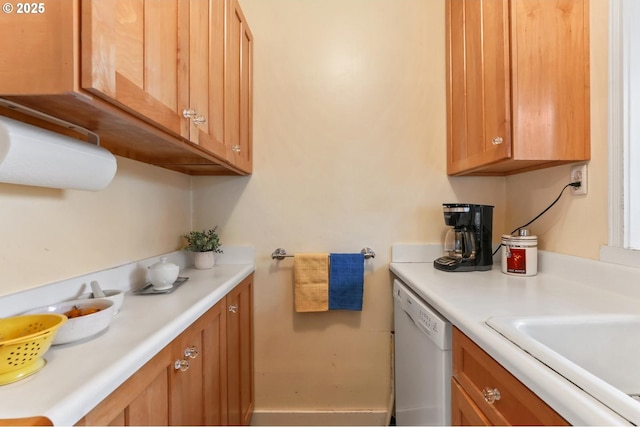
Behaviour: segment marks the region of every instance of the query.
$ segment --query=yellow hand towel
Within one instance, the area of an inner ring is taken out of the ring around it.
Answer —
[[[295,306],[296,312],[311,312],[328,311],[328,292],[329,260],[328,253],[321,254],[294,254]]]

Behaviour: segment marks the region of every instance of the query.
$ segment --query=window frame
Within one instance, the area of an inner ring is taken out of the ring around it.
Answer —
[[[632,112],[640,110],[640,54],[634,58],[629,52],[640,51],[640,29],[631,25],[634,19],[640,19],[640,3],[636,0],[610,1],[609,32],[610,37],[609,44],[609,142],[608,146],[609,162],[609,233],[608,245],[601,248],[600,259],[604,261],[640,267],[640,208],[640,167],[633,167],[630,158],[640,158],[640,124],[631,122]]]

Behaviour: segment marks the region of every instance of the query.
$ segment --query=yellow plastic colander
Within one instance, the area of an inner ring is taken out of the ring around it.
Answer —
[[[57,331],[67,320],[66,316],[54,313],[23,315],[0,319],[0,385],[8,384],[21,379],[34,373],[43,368],[46,362],[42,357],[51,345]]]

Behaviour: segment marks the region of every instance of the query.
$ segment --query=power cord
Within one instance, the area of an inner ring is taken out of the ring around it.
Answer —
[[[567,188],[571,186],[577,188],[581,187],[581,181],[577,181],[568,184],[563,187],[561,191],[557,197],[549,206],[527,223],[514,229],[510,234],[512,235],[521,229],[526,227],[531,224],[539,218],[544,214],[559,201],[565,190]],[[498,245],[498,246],[492,255],[494,257],[502,245],[502,243]]]

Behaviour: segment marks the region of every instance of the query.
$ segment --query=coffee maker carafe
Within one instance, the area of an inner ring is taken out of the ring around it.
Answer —
[[[434,267],[439,270],[450,271],[483,271],[490,270],[493,264],[492,253],[492,226],[493,206],[469,204],[443,204],[443,212],[446,225],[452,227],[445,235],[444,250],[444,255],[434,261]]]

